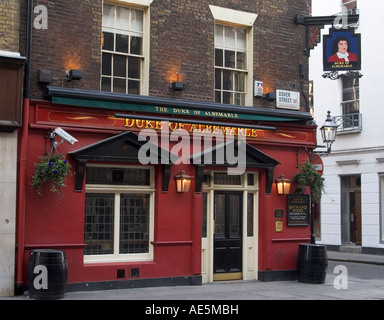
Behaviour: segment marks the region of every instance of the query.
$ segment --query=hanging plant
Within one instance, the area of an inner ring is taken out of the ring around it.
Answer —
[[[47,183],[51,184],[50,185],[50,191],[53,192],[61,193],[62,188],[66,187],[65,182],[67,176],[71,174],[71,165],[67,162],[62,154],[50,154],[52,155],[44,156],[40,157],[40,162],[35,163],[35,171],[33,176],[31,185],[33,190],[37,192],[41,196],[43,195],[42,190],[43,186]]]
[[[320,202],[322,194],[324,190],[324,182],[319,172],[315,169],[315,165],[309,162],[305,162],[304,164],[299,165],[301,171],[295,175],[294,180],[297,181],[301,189],[304,190],[308,185],[310,188],[311,197],[313,202]]]

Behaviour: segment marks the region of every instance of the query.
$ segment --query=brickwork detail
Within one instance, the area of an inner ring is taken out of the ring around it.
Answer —
[[[19,41],[20,19],[20,0],[2,0],[0,3],[0,50],[16,52],[19,52]]]
[[[297,26],[294,22],[295,13],[308,14],[308,0],[289,1],[285,0],[240,0],[236,1],[222,0],[199,1],[191,0],[154,0],[150,7],[150,57],[149,92],[151,96],[189,99],[214,102],[214,19],[209,8],[210,5],[259,14],[254,26],[254,80],[264,81],[264,93],[273,92],[277,89],[297,91],[301,91],[299,69],[299,64],[308,64],[308,58],[303,55],[305,40],[305,31],[303,26]],[[89,0],[79,1],[35,0],[35,5],[42,4],[48,6],[49,24],[48,30],[33,30],[33,47],[32,74],[35,78],[38,69],[53,70],[54,78],[52,85],[96,90],[100,90],[102,0]],[[69,83],[63,79],[65,71],[76,67],[83,71],[83,77],[81,81]],[[176,92],[169,89],[172,78],[177,71],[184,75],[185,90]],[[42,91],[36,80],[32,79],[32,98],[42,98]],[[274,103],[254,98],[253,105],[274,108]],[[308,90],[306,81],[303,89]]]

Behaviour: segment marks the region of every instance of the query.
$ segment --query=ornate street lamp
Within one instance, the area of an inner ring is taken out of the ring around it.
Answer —
[[[328,114],[326,120],[324,124],[320,129],[322,136],[323,142],[327,144],[327,152],[330,153],[332,144],[335,142],[336,138],[337,129],[339,125],[336,124],[333,120],[331,116],[331,111],[328,111]]]

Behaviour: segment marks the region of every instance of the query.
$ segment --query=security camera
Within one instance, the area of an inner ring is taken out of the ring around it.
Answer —
[[[79,141],[76,139],[64,130],[61,128],[59,127],[55,129],[53,133],[59,136],[68,143],[72,145],[75,145],[73,144]]]

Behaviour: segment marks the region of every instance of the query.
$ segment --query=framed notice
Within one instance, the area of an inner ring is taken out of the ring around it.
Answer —
[[[310,210],[309,195],[287,195],[287,226],[309,226],[309,212]]]
[[[355,34],[355,28],[341,29],[331,28],[329,35],[324,35],[323,44],[323,54],[324,62],[323,60],[324,71],[348,71],[361,70],[361,34]]]
[[[275,218],[284,218],[284,210],[275,210]]]

